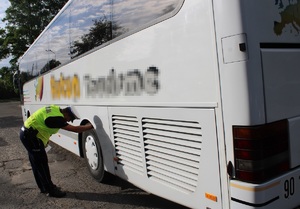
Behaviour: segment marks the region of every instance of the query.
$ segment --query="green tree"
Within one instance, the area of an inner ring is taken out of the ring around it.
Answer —
[[[68,0],[10,0],[11,5],[6,11],[6,16],[2,19],[6,24],[5,28],[0,30],[0,60],[11,56],[12,58],[10,62],[12,65],[16,64],[18,59],[27,49],[31,45],[41,32],[48,24],[50,20],[54,17],[67,1]]]
[[[6,16],[2,20],[6,24],[4,28],[0,28],[0,61],[11,56],[10,67],[4,67],[0,69],[0,99],[5,99],[17,96],[16,95],[13,86],[13,76],[17,69],[17,62],[20,56],[22,56],[25,52],[53,18],[65,4],[69,0],[9,0],[11,5],[6,11]],[[23,80],[29,79],[21,73],[20,78]]]
[[[17,94],[14,90],[12,81],[13,79],[13,75],[8,67],[4,67],[0,69],[0,99],[15,98],[17,98]]]
[[[73,45],[71,52],[71,57],[74,58],[90,50],[107,42],[111,40],[112,38],[112,21],[108,20],[106,16],[104,16],[104,17],[97,20],[97,19],[92,21],[94,22],[93,27],[90,28],[88,33],[83,35],[80,40],[74,42]]]
[[[53,59],[51,60],[41,69],[40,73],[42,74],[62,64],[60,63],[62,62]]]

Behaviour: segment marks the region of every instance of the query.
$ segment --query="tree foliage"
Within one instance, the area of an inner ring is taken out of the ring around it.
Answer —
[[[0,52],[0,59],[6,58],[10,56],[12,57],[11,64],[14,65],[18,59],[27,49],[31,45],[41,32],[48,24],[49,22],[65,4],[68,0],[10,0],[11,5],[6,11],[6,16],[2,19],[6,24],[5,28],[0,30],[0,41],[1,45]]]
[[[69,0],[9,0],[11,5],[6,11],[6,16],[2,20],[5,24],[5,28],[0,28],[0,61],[9,57],[11,58],[10,62],[11,66],[9,67],[5,67],[0,69],[0,99],[13,94],[9,94],[13,91],[13,84],[12,80],[13,74],[17,69],[17,62],[18,60],[44,29],[52,19],[59,11],[65,4]],[[6,95],[7,92],[11,92],[10,93]]]
[[[17,95],[15,91],[14,92],[13,82],[12,84],[13,76],[13,75],[8,67],[4,67],[0,69],[0,99],[14,98],[15,97],[16,99]]]
[[[109,21],[105,15],[104,17],[100,19],[96,19],[92,22],[94,22],[93,27],[90,28],[88,33],[81,36],[81,39],[74,42],[71,51],[71,58],[74,58],[90,50],[107,42],[111,40],[112,38],[112,32],[111,30],[112,24],[110,20]]]

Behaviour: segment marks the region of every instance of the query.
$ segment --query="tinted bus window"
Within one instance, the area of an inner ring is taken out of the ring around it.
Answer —
[[[83,1],[79,0],[75,0],[71,2],[49,27],[24,56],[20,62],[20,70],[26,72],[33,77],[46,72],[60,65],[64,64],[77,57],[123,34],[134,31],[138,28],[148,27],[152,22],[173,11],[183,0],[165,0],[163,1],[157,0],[87,0]]]
[[[165,1],[159,0],[113,0],[113,29],[114,29],[113,33],[114,37],[119,36],[127,32],[132,31],[143,26],[144,25],[148,24],[154,20],[168,13],[173,11],[177,6],[180,1],[178,0],[163,0]]]
[[[78,56],[86,52],[111,40],[111,0],[96,1],[90,0],[88,1],[74,1],[71,5],[71,42],[71,57],[73,58]]]
[[[55,20],[47,32],[49,37],[49,42],[48,49],[45,50],[48,52],[49,68],[50,69],[52,69],[56,67],[69,61],[70,59],[70,11],[69,6],[59,17],[59,18]]]

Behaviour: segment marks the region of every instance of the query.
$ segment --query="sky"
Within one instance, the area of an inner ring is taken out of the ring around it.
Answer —
[[[5,16],[5,10],[10,6],[10,2],[7,0],[0,0],[0,27],[3,28],[5,27],[5,25],[2,21],[2,20]],[[5,66],[9,66],[9,59],[5,59],[7,60],[0,60],[0,68],[4,67]]]

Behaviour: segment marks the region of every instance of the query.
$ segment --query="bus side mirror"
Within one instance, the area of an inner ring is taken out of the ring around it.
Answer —
[[[13,85],[14,89],[19,89],[20,85],[19,87],[20,82],[20,78],[19,73],[18,71],[14,73],[13,76]]]

